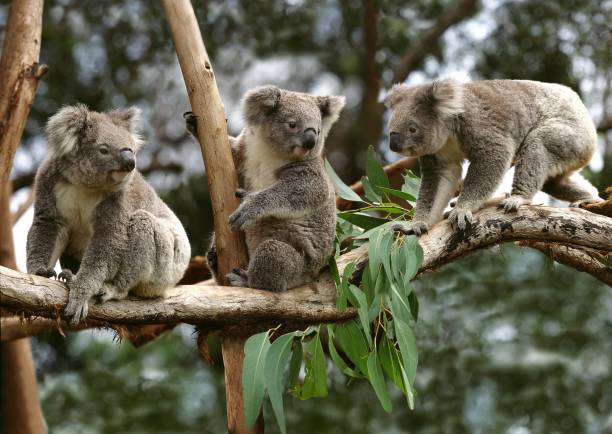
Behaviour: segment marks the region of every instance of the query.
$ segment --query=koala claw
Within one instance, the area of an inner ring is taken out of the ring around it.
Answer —
[[[253,218],[248,211],[244,206],[241,206],[231,214],[229,218],[229,224],[232,231],[242,230],[250,225],[254,219]]]
[[[53,268],[51,268],[39,267],[33,274],[44,277],[50,278],[54,278],[56,277],[56,273]]]
[[[57,279],[66,283],[71,283],[74,277],[74,276],[70,269],[64,269],[58,274]]]
[[[230,285],[230,286],[241,287],[248,287],[248,275],[246,271],[242,269],[235,268],[232,272],[227,274],[226,277]]]
[[[78,296],[71,297],[69,293],[69,298],[68,303],[64,311],[64,315],[68,321],[72,325],[76,325],[87,316],[88,312],[88,301]]]
[[[513,212],[517,211],[520,206],[522,205],[531,203],[531,201],[520,196],[516,195],[511,195],[501,201],[499,208],[503,208],[505,213]]]
[[[197,136],[197,117],[192,111],[188,111],[183,113],[183,117],[185,121],[187,130],[192,134],[192,135]]]
[[[475,224],[476,220],[473,216],[471,210],[468,209],[455,207],[449,212],[448,219],[453,229],[458,229],[462,231],[466,229],[470,224],[470,226]]]
[[[400,232],[404,235],[415,235],[418,237],[423,234],[428,232],[429,228],[427,223],[418,221],[412,221],[409,225],[399,223],[392,226],[392,230],[395,232]]]
[[[573,202],[569,204],[569,207],[579,208],[583,208],[587,205],[594,203],[602,202],[603,200],[599,198],[587,198],[589,199],[584,199]]]

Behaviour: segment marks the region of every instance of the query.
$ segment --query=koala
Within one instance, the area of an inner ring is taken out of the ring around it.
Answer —
[[[229,224],[233,231],[244,230],[250,259],[247,270],[236,269],[227,276],[231,285],[278,291],[282,291],[310,281],[318,275],[332,253],[336,222],[335,191],[325,171],[322,155],[325,139],[344,106],[344,96],[317,96],[280,89],[274,86],[263,86],[250,90],[243,99],[243,109],[246,126],[237,138],[229,137],[242,189],[236,193],[242,200],[240,206],[230,215]],[[192,112],[184,114],[189,132],[196,135],[197,121]],[[215,274],[215,255],[214,241],[207,257]]]
[[[132,108],[101,113],[88,110],[85,105],[80,104],[63,108],[48,120],[46,132],[50,151],[38,170],[35,179],[34,219],[27,238],[27,273],[55,278],[54,267],[59,258],[63,270],[57,277],[65,281],[69,290],[68,302],[63,315],[75,325],[87,316],[89,299],[96,297],[99,302],[127,297],[129,290],[140,297],[157,297],[179,281],[187,267],[190,257],[190,245],[183,226],[136,169],[136,154],[142,142],[136,130],[138,109]]]
[[[601,200],[597,195],[597,190],[578,174],[579,170],[588,164],[596,148],[597,139],[595,126],[579,96],[569,88],[562,85],[520,80],[493,80],[460,84],[450,79],[412,87],[396,84],[385,98],[385,104],[391,111],[389,122],[389,141],[391,150],[406,156],[418,156],[422,173],[422,181],[413,221],[409,226],[397,225],[395,229],[418,236],[427,231],[429,227],[442,219],[444,209],[456,192],[461,180],[463,159],[471,161],[455,206],[447,215],[453,228],[463,230],[469,225],[477,223],[472,213],[480,208],[492,195],[511,166],[516,166],[511,194],[497,203],[507,212],[516,211],[522,204],[529,204],[536,193],[541,190],[556,198],[570,202],[573,207]]]

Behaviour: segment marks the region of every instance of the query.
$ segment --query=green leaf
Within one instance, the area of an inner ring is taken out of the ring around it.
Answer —
[[[327,396],[328,392],[327,387],[327,380],[326,363],[320,339],[320,335],[318,332],[315,337],[306,345],[308,355],[305,360],[305,376],[303,385],[299,390],[298,398],[303,399],[307,399],[313,397],[322,397]]]
[[[410,310],[413,318],[416,322],[418,320],[419,310],[419,304],[418,299],[414,291],[411,291],[408,297],[408,301],[410,306]]]
[[[368,305],[365,294],[363,291],[354,285],[350,285],[350,290],[352,294],[355,298],[357,302],[358,314],[361,324],[363,330],[369,347],[372,348],[373,344],[370,331],[370,324],[368,316]]]
[[[416,202],[416,197],[406,192],[394,189],[382,187],[378,187],[382,192],[402,199],[408,202],[412,203]]]
[[[373,350],[368,357],[367,363],[368,369],[368,378],[373,387],[382,406],[385,411],[390,412],[393,407],[389,398],[383,372],[377,356],[377,352]]]
[[[412,410],[414,409],[414,395],[413,391],[412,386],[410,383],[405,370],[403,366],[401,365],[400,364],[401,374],[402,372],[402,377],[406,386],[406,395],[409,408]]]
[[[392,283],[391,286],[391,310],[394,318],[396,318],[406,322],[410,321],[412,317],[407,295],[402,293],[396,284]]]
[[[418,354],[416,346],[416,340],[409,325],[401,319],[394,317],[394,329],[396,334],[396,338],[399,346],[403,364],[406,374],[408,380],[405,386],[408,388],[412,386],[415,378],[418,361]]]
[[[327,173],[335,188],[337,195],[346,200],[357,202],[362,202],[362,200],[358,194],[353,191],[350,187],[343,182],[333,169],[329,162],[325,159],[325,166]]]
[[[243,395],[246,421],[248,426],[252,427],[259,415],[265,391],[264,374],[265,362],[270,343],[268,339],[269,331],[250,336],[247,340],[244,348],[243,377],[242,375]]]
[[[283,403],[283,397],[284,385],[283,383],[284,371],[291,355],[291,346],[296,333],[288,333],[277,338],[271,345],[268,350],[265,363],[264,375],[269,397],[279,428],[283,434],[286,434],[286,424]]]
[[[418,199],[418,193],[420,186],[420,178],[416,176],[413,172],[409,171],[404,175],[404,183],[401,188],[402,192],[409,194],[414,197]]]
[[[382,166],[379,162],[376,155],[375,149],[371,146],[367,150],[366,173],[369,180],[375,188],[382,187],[389,188],[389,181],[387,176]]]
[[[387,375],[405,395],[406,389],[402,376],[401,369],[401,358],[398,351],[388,337],[384,336],[381,340],[380,345],[378,348],[380,361],[384,371]]]
[[[361,212],[376,211],[383,212],[389,214],[394,214],[401,215],[405,214],[409,212],[409,210],[405,209],[398,205],[390,203],[385,203],[378,205],[368,206],[353,210],[350,212]]]
[[[354,272],[357,265],[353,262],[349,262],[344,268],[342,277],[340,283],[337,287],[337,294],[336,305],[337,309],[342,310],[346,309],[347,305],[347,299],[349,292],[349,280]]]
[[[338,217],[366,230],[372,229],[381,225],[388,222],[389,220],[378,217],[376,217],[363,213],[347,211],[337,213]]]
[[[365,195],[368,200],[372,203],[378,204],[382,202],[381,196],[373,185],[367,177],[362,177],[361,181],[363,186]]]
[[[299,375],[303,357],[303,350],[301,341],[295,341],[293,344],[291,360],[290,359],[287,381],[287,387],[291,393],[295,390],[298,384]]]
[[[331,323],[327,325],[328,335],[328,348],[330,356],[333,362],[344,374],[348,376],[358,378],[363,376],[349,367],[344,361],[337,351],[334,344],[334,327]]]
[[[365,375],[367,375],[367,366],[368,346],[362,331],[354,320],[335,327],[335,335],[340,346],[343,351],[359,371]]]

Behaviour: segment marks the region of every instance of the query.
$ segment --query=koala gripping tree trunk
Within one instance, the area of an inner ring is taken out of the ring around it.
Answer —
[[[12,235],[12,220],[10,210],[10,200],[11,192],[9,177],[16,149],[21,137],[38,84],[38,80],[47,69],[46,65],[38,65],[41,39],[43,0],[19,0],[11,3],[0,64],[0,265],[16,269]],[[23,434],[36,434],[45,432],[46,428],[37,395],[37,387],[29,339],[20,339],[2,344],[1,355],[2,362],[3,424],[3,431],[8,433]]]
[[[171,31],[193,112],[198,119],[197,134],[204,160],[213,211],[216,245],[218,256],[218,277],[222,285],[227,284],[224,276],[234,268],[246,266],[248,260],[243,236],[231,232],[227,223],[230,214],[239,204],[234,192],[238,187],[238,180],[231,153],[223,105],[220,97],[211,63],[208,57],[190,0],[164,0],[163,5]],[[261,415],[255,427],[250,428],[246,425],[242,395],[242,370],[244,355],[243,351],[246,335],[226,334],[221,337],[224,364],[228,429],[229,433],[256,433],[263,432],[263,419]],[[200,343],[206,339],[199,339]]]

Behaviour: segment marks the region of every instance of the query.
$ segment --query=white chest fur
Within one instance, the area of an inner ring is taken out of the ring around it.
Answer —
[[[54,191],[56,198],[56,204],[58,211],[68,224],[67,228],[69,232],[68,247],[70,251],[78,256],[83,253],[88,244],[92,234],[92,227],[91,223],[94,210],[104,197],[103,193],[93,190],[73,185],[68,183],[61,182],[56,185]]]
[[[279,157],[272,147],[267,142],[259,130],[246,131],[245,144],[245,148],[244,175],[247,189],[250,191],[258,191],[266,188],[273,184],[276,180],[275,171],[290,161],[283,158]]]

